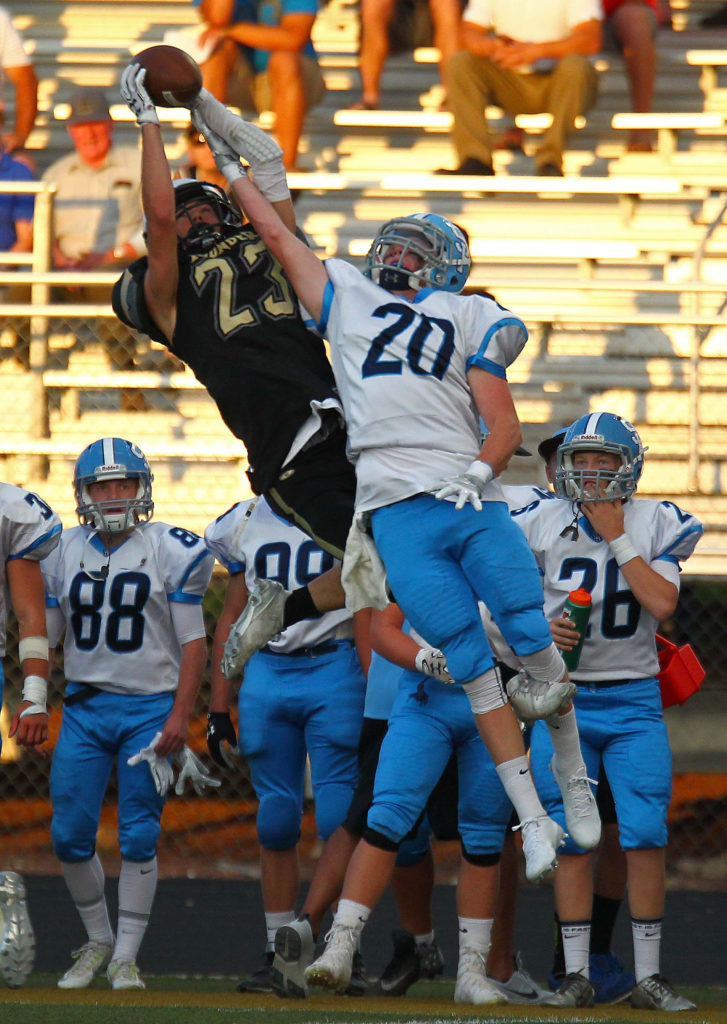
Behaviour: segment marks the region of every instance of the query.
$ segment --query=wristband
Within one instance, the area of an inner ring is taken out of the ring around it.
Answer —
[[[35,675],[31,675],[24,678],[23,695],[23,702],[30,702],[30,706],[22,711],[19,717],[22,718],[28,715],[43,714],[47,714],[46,702],[47,692],[47,682],[43,677]]]
[[[221,172],[230,185],[236,180],[247,177],[246,173],[239,160],[235,161],[231,161],[220,168]]]
[[[287,183],[286,171],[281,159],[276,158],[250,164],[254,182],[260,191],[268,201],[272,203],[286,200],[290,198],[290,192]]]
[[[483,487],[494,478],[494,472],[491,466],[487,463],[481,460],[477,459],[467,468],[465,475],[477,479]]]
[[[639,556],[626,532],[618,537],[608,542],[614,557],[618,565],[622,566],[628,562]]]
[[[18,654],[20,662],[33,658],[41,660],[48,661],[49,655],[49,646],[47,637],[43,636],[31,636],[20,638],[18,646]]]

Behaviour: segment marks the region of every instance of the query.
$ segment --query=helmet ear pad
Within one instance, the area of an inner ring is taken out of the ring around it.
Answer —
[[[626,500],[635,492],[643,469],[645,450],[635,426],[621,416],[608,412],[587,414],[579,418],[568,428],[558,449],[556,473],[556,492],[559,497],[582,502]],[[577,452],[604,452],[615,457],[619,464],[615,469],[586,470],[574,467],[574,457]],[[584,487],[587,481],[590,488]]]

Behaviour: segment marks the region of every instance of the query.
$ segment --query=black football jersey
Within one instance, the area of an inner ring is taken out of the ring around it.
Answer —
[[[176,325],[171,344],[153,321],[146,306],[143,284],[148,262],[146,256],[129,266],[114,287],[112,301],[115,313],[123,322],[167,347],[190,367],[214,400],[227,426],[244,444],[248,452],[250,482],[256,494],[265,491],[276,478],[300,426],[311,412],[310,400],[322,400],[335,394],[334,379],[321,337],[305,328],[294,292],[281,267],[250,226],[226,228],[226,237],[207,251],[198,253],[180,250]]]

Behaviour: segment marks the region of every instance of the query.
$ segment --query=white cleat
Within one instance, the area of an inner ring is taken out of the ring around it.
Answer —
[[[354,929],[348,926],[338,924],[334,922],[326,937],[326,946],[323,952],[304,972],[305,984],[310,987],[319,987],[342,994],[347,990],[351,979],[353,960],[357,945],[358,937]]]
[[[500,981],[488,977],[488,981],[500,991],[508,1003],[523,1005],[527,1004],[536,1005],[549,994],[548,990],[542,989],[522,965],[519,953],[516,958],[516,969],[507,981]]]
[[[58,981],[57,986],[62,989],[80,989],[88,987],[100,970],[107,966],[111,958],[113,950],[112,945],[90,941],[71,954],[75,962]]]
[[[503,993],[486,977],[486,957],[479,951],[465,947],[460,950],[454,997],[455,1003],[466,1003],[475,1005],[502,1004],[508,1002]]]
[[[304,973],[314,960],[315,954],[315,942],[308,918],[302,918],[280,927],[275,933],[275,954],[272,967],[273,986],[276,993],[282,997],[307,998],[307,991]]]
[[[146,985],[140,976],[135,962],[131,960],[123,960],[119,959],[110,961],[107,969],[106,974],[113,990],[124,990],[145,989]]]
[[[25,885],[20,875],[12,871],[0,872],[0,976],[10,988],[17,988],[23,985],[33,969],[35,956],[35,938],[27,907]]]
[[[233,679],[241,674],[247,662],[254,653],[283,631],[284,608],[288,593],[279,582],[260,578],[251,592],[245,609],[230,629],[221,663],[222,671],[226,678]]]
[[[551,760],[550,766],[563,798],[567,831],[571,839],[583,850],[591,850],[598,846],[601,836],[601,821],[596,801],[584,765],[576,772],[569,776],[561,775],[557,769],[557,757]]]
[[[555,713],[571,699],[577,690],[576,685],[568,680],[556,682],[546,682],[533,679],[525,669],[521,669],[507,684],[506,689],[511,703],[517,715],[527,724],[536,720],[546,718]]]
[[[522,822],[519,827],[522,831],[523,851],[526,863],[526,878],[532,882],[540,882],[557,867],[557,851],[563,844],[565,840],[565,833],[559,824],[545,814]]]

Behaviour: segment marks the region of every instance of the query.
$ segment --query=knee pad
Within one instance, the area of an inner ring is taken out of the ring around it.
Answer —
[[[483,854],[471,853],[466,850],[463,845],[462,850],[463,859],[475,866],[488,867],[498,864],[501,856],[500,852]]]
[[[153,859],[156,855],[156,849],[161,829],[159,820],[148,820],[135,823],[132,827],[123,827],[119,824],[119,845],[123,859],[135,862],[141,862]]]
[[[378,849],[389,852],[397,852],[401,843],[391,839],[383,834],[371,828],[367,827],[364,832],[363,839],[370,845]]]
[[[561,655],[553,642],[547,647],[533,654],[519,656],[520,660],[530,676],[537,681],[548,683],[561,681],[566,677],[567,671],[565,664]]]
[[[256,822],[259,843],[263,848],[271,850],[285,850],[290,849],[296,845],[300,836],[301,810],[297,803],[290,799],[279,795],[264,796],[259,805]]]
[[[485,714],[503,706],[508,702],[501,680],[498,669],[494,667],[462,686],[468,697],[473,713],[478,714]]]
[[[76,863],[89,860],[95,854],[95,839],[89,843],[81,838],[65,835],[57,828],[51,825],[51,838],[54,853],[59,860],[68,863]]]

